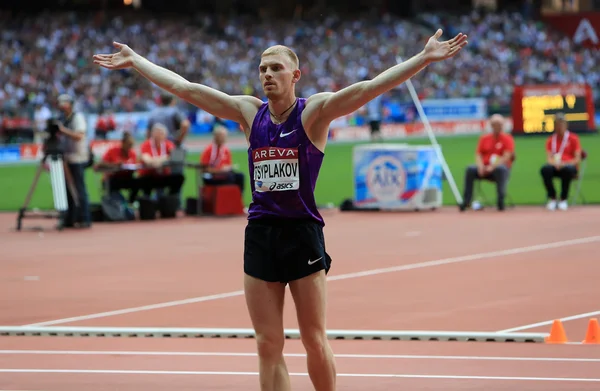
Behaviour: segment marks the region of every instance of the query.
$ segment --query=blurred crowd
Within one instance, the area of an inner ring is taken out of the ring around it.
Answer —
[[[424,15],[423,19],[433,26],[444,26],[447,35],[453,35],[461,31],[467,33],[470,37],[468,49],[451,62],[434,64],[424,87],[430,89],[429,95],[441,97],[479,96],[487,97],[491,105],[509,105],[514,85],[550,83],[589,83],[596,91],[596,99],[600,98],[598,87],[600,83],[600,51],[577,47],[569,37],[549,28],[541,22],[523,18],[522,14],[481,14],[474,12],[469,15],[451,16]]]
[[[215,87],[232,94],[252,94],[262,97],[257,68],[261,51],[270,45],[280,43],[291,46],[299,55],[303,76],[297,91],[303,97],[322,90],[335,91],[351,83],[373,76],[396,63],[397,55],[406,58],[418,52],[438,27],[443,27],[446,39],[460,31],[470,35],[470,46],[454,60],[436,64],[412,80],[422,97],[445,98],[486,96],[491,107],[509,105],[514,83],[587,82],[594,86],[600,85],[600,52],[575,47],[569,39],[520,14],[485,14],[475,11],[460,16],[424,14],[409,22],[390,16],[344,20],[332,15],[306,21],[257,22],[254,18],[239,16],[224,20],[204,15],[185,18],[142,15],[127,15],[56,13],[28,17],[0,14],[0,107],[3,111],[35,108],[66,92],[76,97],[79,108],[90,113],[149,110],[158,104],[158,89],[131,71],[107,71],[92,64],[92,54],[113,52],[112,40],[125,43],[150,60],[168,68],[191,80]],[[402,87],[392,93],[400,100],[410,100],[407,91]]]

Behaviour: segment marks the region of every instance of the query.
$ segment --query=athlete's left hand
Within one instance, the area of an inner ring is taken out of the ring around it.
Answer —
[[[423,53],[428,61],[435,62],[450,58],[457,54],[460,50],[468,44],[467,35],[460,33],[453,38],[447,41],[441,41],[437,40],[441,37],[443,31],[439,28],[434,35],[429,39],[423,51]]]

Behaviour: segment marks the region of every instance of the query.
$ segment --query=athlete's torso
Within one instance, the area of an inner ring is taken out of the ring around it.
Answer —
[[[306,219],[311,219],[324,226],[324,221],[317,208],[314,196],[314,191],[324,154],[314,146],[307,136],[302,124],[301,117],[307,100],[303,98],[298,98],[298,102],[287,119],[283,124],[275,124],[271,121],[268,106],[265,102],[259,109],[253,122],[249,139],[248,159],[253,200],[249,208],[249,219],[269,218]]]

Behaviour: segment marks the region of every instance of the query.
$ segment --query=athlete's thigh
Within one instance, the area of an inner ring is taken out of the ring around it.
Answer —
[[[278,282],[269,282],[261,280],[246,274],[244,277],[244,289],[246,302],[250,317],[258,338],[277,340],[282,343],[284,338],[283,323],[283,309],[285,294],[285,285]]]
[[[295,251],[289,254],[289,261],[286,265],[286,275],[295,304],[299,325],[305,335],[319,333],[325,330],[326,294],[326,277],[331,264],[331,259],[326,251],[322,227],[316,224],[299,224],[294,231],[296,236],[292,246]]]
[[[268,222],[258,221],[250,221],[247,226],[245,232],[244,257],[244,288],[246,302],[251,320],[259,339],[265,339],[282,343],[283,339],[283,308],[285,293],[285,285],[280,282],[279,269],[273,248],[273,241],[277,240],[278,234],[278,229]]]
[[[324,269],[303,278],[290,282],[290,289],[295,305],[300,330],[304,337],[313,337],[324,332],[326,325],[327,292],[326,281],[326,274]]]

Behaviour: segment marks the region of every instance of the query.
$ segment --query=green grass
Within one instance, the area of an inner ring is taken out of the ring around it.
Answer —
[[[546,139],[542,137],[523,137],[516,139],[516,150],[517,158],[512,172],[508,190],[515,204],[541,204],[545,202],[545,195],[539,173],[539,169],[545,160],[544,144]],[[353,144],[332,144],[327,147],[325,160],[316,189],[316,199],[319,204],[333,203],[337,205],[346,198],[351,198],[353,194],[352,155]],[[0,210],[16,210],[21,207],[34,176],[37,165],[28,165],[0,166],[0,187],[3,191],[0,201]],[[464,170],[466,166],[473,163],[474,151],[478,136],[440,137],[439,142],[456,183],[462,194]],[[588,203],[600,203],[600,135],[581,135],[581,142],[589,155],[582,190]],[[43,174],[30,204],[31,208],[47,209],[52,207],[52,196],[48,174]],[[86,179],[92,203],[99,201],[101,176],[88,169]],[[186,171],[186,180],[183,193],[187,196],[195,196],[195,184],[194,171],[190,169]],[[233,151],[233,160],[246,174],[246,180],[249,188],[247,173],[247,158],[246,151]],[[455,204],[453,195],[447,182],[444,182],[444,204],[451,205]],[[483,183],[482,187],[489,199],[495,196],[494,184]],[[394,142],[413,144],[429,144],[428,139],[411,139]],[[198,161],[199,154],[189,154],[189,161]],[[248,190],[245,195],[245,204],[250,203],[251,195]]]

